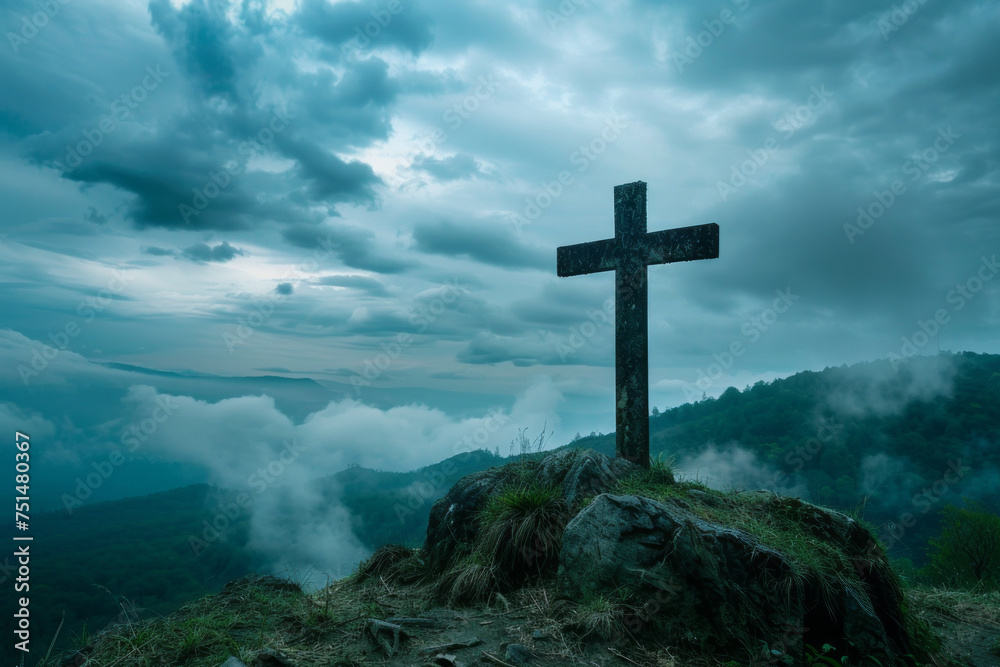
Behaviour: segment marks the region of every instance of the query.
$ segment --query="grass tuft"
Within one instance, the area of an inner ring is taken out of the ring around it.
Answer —
[[[476,547],[485,556],[487,561],[504,573],[509,585],[519,585],[529,578],[553,571],[558,562],[558,553],[561,546],[562,533],[568,520],[566,504],[559,488],[524,485],[507,489],[491,499],[479,516],[480,529]]]
[[[421,555],[420,550],[399,545],[390,544],[382,546],[369,558],[361,562],[353,579],[357,584],[369,578],[382,579],[389,583],[412,584],[422,580],[427,575],[427,569]]]

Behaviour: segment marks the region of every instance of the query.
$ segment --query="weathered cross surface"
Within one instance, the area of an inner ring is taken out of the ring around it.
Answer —
[[[649,463],[647,265],[717,258],[719,253],[719,227],[715,223],[647,233],[646,206],[646,182],[639,181],[614,187],[615,238],[557,248],[557,274],[561,277],[615,270],[616,416],[616,455],[646,467]]]

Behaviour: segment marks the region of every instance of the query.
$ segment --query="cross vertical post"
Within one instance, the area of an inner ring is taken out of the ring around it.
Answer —
[[[640,182],[616,186],[614,190],[615,238],[620,239],[619,262],[615,274],[615,306],[616,442],[616,455],[641,465],[648,465],[648,440],[649,436],[648,407],[648,277],[647,267],[639,251],[645,239],[647,229],[646,210],[646,184]]]
[[[557,273],[560,277],[615,270],[616,423],[616,455],[645,467],[649,465],[648,351],[648,265],[713,258],[718,258],[719,227],[716,223],[647,233],[646,206],[646,183],[639,181],[614,187],[615,238],[557,248]]]

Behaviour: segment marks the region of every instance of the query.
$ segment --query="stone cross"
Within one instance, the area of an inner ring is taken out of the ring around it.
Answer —
[[[715,223],[647,233],[646,208],[646,182],[639,181],[614,187],[615,238],[557,248],[557,275],[563,277],[615,270],[616,414],[616,455],[648,468],[649,460],[647,265],[717,258],[719,253],[719,227]]]

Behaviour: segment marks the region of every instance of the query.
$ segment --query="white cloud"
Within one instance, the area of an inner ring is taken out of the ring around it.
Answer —
[[[343,574],[366,553],[351,531],[349,513],[332,498],[320,496],[308,483],[354,464],[381,470],[409,471],[473,449],[499,449],[505,455],[519,428],[556,430],[560,423],[556,410],[562,398],[549,377],[539,376],[516,401],[509,412],[498,410],[481,416],[458,419],[438,410],[417,404],[381,409],[350,399],[332,402],[297,425],[277,408],[273,399],[265,395],[230,398],[211,403],[184,396],[161,395],[151,386],[133,385],[125,399],[133,424],[149,426],[137,436],[137,451],[163,460],[197,464],[209,471],[211,482],[224,488],[248,494],[252,500],[251,544],[272,558],[271,569],[282,567]]]
[[[794,483],[790,485],[784,482],[779,485],[779,479],[786,481],[787,477],[781,477],[777,469],[759,460],[755,453],[736,443],[730,443],[723,447],[710,443],[702,452],[692,457],[686,457],[676,463],[676,469],[682,478],[697,480],[712,488],[721,490],[738,489],[753,491],[761,489],[775,491],[785,495],[808,499],[808,486],[805,480],[793,477]]]

